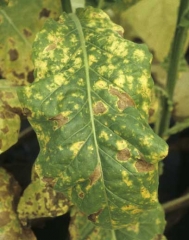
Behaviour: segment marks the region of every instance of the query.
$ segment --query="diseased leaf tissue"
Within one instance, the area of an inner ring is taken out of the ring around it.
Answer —
[[[40,146],[40,153],[34,167],[40,178],[56,190],[65,194],[71,202],[95,224],[110,229],[116,229],[125,227],[129,224],[148,218],[148,214],[155,208],[158,216],[162,215],[157,198],[158,176],[157,162],[167,155],[167,144],[153,132],[147,123],[151,91],[153,84],[150,74],[150,66],[151,56],[146,46],[133,43],[122,38],[123,29],[111,22],[108,16],[100,10],[89,7],[85,9],[78,9],[75,14],[62,14],[57,22],[53,20],[48,20],[43,29],[37,36],[33,46],[33,57],[35,68],[35,81],[29,86],[21,88],[18,93],[23,108],[30,112],[29,120],[37,134]],[[162,227],[155,230],[154,236],[162,231]],[[148,224],[152,220],[147,219]]]

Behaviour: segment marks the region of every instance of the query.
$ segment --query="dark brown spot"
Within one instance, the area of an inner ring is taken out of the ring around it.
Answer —
[[[25,28],[24,27],[23,32],[26,37],[30,37],[32,35],[31,31]]]
[[[2,140],[0,138],[0,149],[2,149]]]
[[[32,206],[33,205],[32,201],[27,201],[26,204]]]
[[[14,72],[16,71],[13,71],[13,75],[19,79],[24,79],[25,78],[25,74],[23,73],[19,73],[21,74]]]
[[[150,117],[154,114],[155,110],[151,108],[149,110],[149,115]]]
[[[31,117],[32,113],[31,110],[30,110],[27,108],[23,108],[23,115],[27,117]]]
[[[9,53],[10,62],[11,61],[16,61],[18,59],[19,55],[17,50],[15,49],[10,49],[8,53]]]
[[[143,160],[138,160],[135,164],[135,166],[139,173],[140,172],[146,172],[154,170],[154,165],[152,164],[150,164],[146,162]]]
[[[85,193],[81,192],[78,194],[79,198],[83,199],[84,198],[84,194]]]
[[[2,212],[1,211],[0,218],[0,227],[2,227],[8,224],[11,220],[9,216],[10,212],[6,211]]]
[[[101,175],[101,167],[98,165],[95,169],[93,173],[91,174],[89,178],[90,180],[90,185],[92,186],[93,185],[100,179]]]
[[[53,43],[49,45],[45,50],[45,51],[49,51],[53,50],[57,47],[56,43]]]
[[[98,217],[102,211],[104,209],[101,209],[95,213],[91,214],[88,216],[88,220],[93,221],[91,222],[96,222],[96,221]]]
[[[37,201],[41,198],[41,194],[40,193],[36,193],[35,196],[35,198]]]
[[[27,76],[27,80],[30,84],[31,83],[34,81],[34,70],[32,70],[28,72]]]
[[[105,112],[106,112],[107,109],[106,108],[103,103],[99,101],[99,102],[96,103],[93,108],[93,111],[95,115],[102,114]]]
[[[56,121],[56,122],[58,126],[58,128],[62,127],[64,125],[68,122],[69,119],[68,118],[63,116],[62,114],[58,114],[58,115],[49,119],[49,120]]]
[[[51,11],[46,9],[47,8],[43,8],[39,14],[39,19],[43,17],[49,17]]]
[[[43,182],[47,183],[46,184],[46,186],[53,187],[54,187],[55,183],[56,185],[56,180],[53,178],[49,178],[51,177],[47,178],[43,178]]]
[[[120,92],[116,89],[111,87],[109,91],[110,93],[111,94],[118,97],[119,100],[118,100],[117,104],[119,109],[123,111],[126,108],[131,106],[135,106],[135,104],[133,100],[131,98],[127,93],[122,93]]]
[[[130,153],[128,149],[124,149],[119,151],[118,151],[117,155],[117,159],[121,161],[127,161],[130,157]]]
[[[7,126],[1,129],[1,130],[5,135],[8,131],[9,133],[9,128]]]

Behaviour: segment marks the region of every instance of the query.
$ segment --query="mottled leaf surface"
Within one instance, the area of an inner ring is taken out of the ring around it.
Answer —
[[[139,222],[132,222],[126,226],[122,229],[116,230],[110,230],[102,228],[96,226],[86,219],[85,215],[79,211],[74,207],[71,210],[71,220],[69,228],[70,236],[71,240],[110,240],[149,240],[165,240],[166,238],[162,235],[163,229],[163,222],[161,222],[164,216],[163,210],[160,205],[158,207],[149,211],[144,211],[141,215]]]
[[[13,86],[11,86],[11,82],[4,80],[0,80],[0,153],[1,153],[5,151],[17,142],[20,128],[20,116],[22,112],[21,106],[18,99],[16,88]]]
[[[65,196],[61,193],[54,190],[50,187],[45,185],[39,178],[35,178],[32,182],[25,190],[21,198],[20,199],[17,210],[19,219],[24,226],[27,225],[28,221],[34,219],[48,217],[52,217],[59,216],[65,214],[68,210],[70,205],[68,201]]]
[[[36,240],[36,239],[32,231],[28,228],[24,229],[20,224],[19,220],[16,213],[16,209],[20,194],[21,190],[18,184],[14,179],[14,178],[7,173],[3,168],[0,168],[0,239],[3,240]]]
[[[53,20],[47,21],[43,30],[38,34],[33,46],[33,54],[36,81],[29,86],[23,87],[18,93],[24,108],[30,113],[28,118],[37,134],[40,146],[40,153],[36,162],[36,171],[42,180],[53,186],[55,190],[62,192],[82,211],[87,215],[89,220],[106,228],[122,228],[131,222],[140,220],[141,212],[156,208],[158,204],[157,195],[158,179],[157,162],[167,155],[167,145],[162,139],[155,135],[147,123],[151,90],[153,83],[150,76],[150,64],[151,56],[146,46],[135,44],[122,38],[123,32],[122,28],[112,23],[107,15],[100,10],[91,8],[80,9],[74,14],[63,14],[57,22]]]
[[[9,79],[18,85],[24,85],[28,83],[33,81],[33,64],[31,60],[31,47],[36,34],[42,27],[47,18],[50,17],[56,18],[59,16],[61,9],[61,5],[60,1],[42,0],[34,0],[30,1],[20,0],[9,0],[7,4],[0,5],[0,68],[0,72],[3,78]]]

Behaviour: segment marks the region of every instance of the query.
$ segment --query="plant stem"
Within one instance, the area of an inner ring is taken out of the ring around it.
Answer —
[[[172,47],[169,56],[170,61],[169,64],[168,70],[166,87],[166,91],[168,95],[168,99],[164,96],[162,96],[161,105],[162,107],[160,115],[160,120],[156,127],[156,132],[162,137],[169,127],[172,109],[171,104],[173,99],[173,95],[176,83],[178,76],[179,67],[181,58],[183,54],[183,50],[186,39],[187,33],[187,27],[183,27],[179,25],[184,11],[188,6],[189,8],[189,0],[181,0],[179,10],[178,18],[177,22],[177,26],[173,40]]]
[[[166,203],[162,204],[163,210],[164,208],[165,213],[167,213],[178,210],[179,209],[189,207],[189,193],[187,193],[187,194],[179,198],[173,200]]]
[[[97,7],[101,9],[102,9],[104,4],[104,0],[99,0],[98,2],[98,6]]]
[[[64,12],[68,13],[72,13],[73,12],[72,9],[71,0],[61,0],[62,8]]]

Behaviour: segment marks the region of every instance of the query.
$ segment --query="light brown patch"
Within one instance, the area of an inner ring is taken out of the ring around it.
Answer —
[[[95,115],[101,114],[105,113],[107,109],[104,104],[100,101],[96,103],[93,108],[93,111]]]
[[[5,134],[10,131],[9,130],[9,129],[6,125],[5,127],[0,130]]]
[[[146,162],[143,160],[138,160],[135,164],[135,166],[139,173],[140,172],[146,172],[154,170],[154,165],[152,164],[150,164]]]
[[[135,106],[135,104],[133,100],[131,98],[127,93],[122,93],[120,92],[116,89],[112,87],[111,87],[109,91],[110,93],[111,94],[118,97],[119,100],[118,100],[117,104],[119,109],[123,111],[126,108],[130,106]]]
[[[50,120],[52,120],[57,122],[58,128],[62,127],[64,125],[68,122],[69,118],[68,117],[64,117],[62,114],[58,114],[58,115],[49,119]]]
[[[25,74],[23,73],[18,73],[14,71],[13,72],[12,71],[13,75],[19,79],[24,79],[25,78]]]
[[[93,173],[91,174],[89,178],[90,180],[90,184],[91,186],[95,184],[98,180],[99,178],[100,180],[101,174],[101,169],[99,165],[95,168],[95,169]]]
[[[23,115],[27,117],[30,117],[32,114],[31,110],[30,110],[27,108],[23,108]]]
[[[12,98],[14,98],[14,94],[10,92],[5,92],[5,97],[9,99]]]
[[[163,235],[159,234],[158,235],[157,234],[153,240],[159,240],[163,239]]]
[[[117,160],[123,161],[127,161],[130,157],[130,151],[128,149],[124,149],[119,151],[118,150],[117,156]]]
[[[45,47],[45,51],[49,51],[53,50],[57,47],[56,43],[54,43],[50,44],[46,49]]]
[[[54,187],[54,186],[56,183],[56,179],[52,178],[48,177],[50,178],[43,178],[43,182],[47,183],[46,184],[46,186],[50,187]]]
[[[9,53],[10,62],[11,61],[16,61],[18,59],[19,55],[17,50],[15,49],[10,49],[8,53]]]
[[[88,220],[93,221],[91,222],[96,222],[96,221],[98,217],[102,211],[104,209],[101,209],[95,213],[91,214],[88,216]]]
[[[84,194],[85,193],[81,192],[78,194],[79,198],[83,199],[84,198]]]
[[[0,227],[2,227],[8,224],[11,220],[9,216],[10,214],[10,212],[6,211],[2,212],[0,214]]]
[[[24,28],[23,31],[23,32],[26,37],[30,37],[32,35],[31,31],[27,30],[29,29]]]

